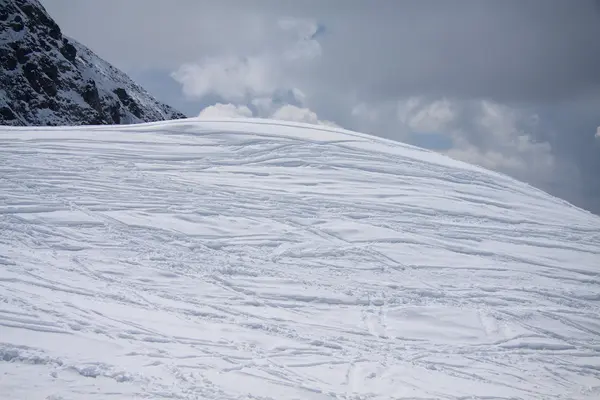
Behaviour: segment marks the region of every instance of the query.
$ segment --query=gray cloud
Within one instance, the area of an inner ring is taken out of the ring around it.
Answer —
[[[366,99],[394,98],[399,95],[423,94],[465,97],[486,97],[501,101],[554,101],[597,91],[600,84],[600,15],[598,1],[588,0],[569,1],[559,0],[460,0],[443,2],[435,0],[382,0],[374,7],[371,3],[357,0],[318,1],[226,1],[179,0],[175,3],[164,0],[104,0],[100,2],[91,0],[45,0],[44,3],[68,31],[76,32],[79,38],[113,61],[124,64],[176,67],[204,55],[253,53],[278,42],[271,23],[277,17],[286,16],[315,18],[328,28],[321,41],[324,51],[323,61],[315,67],[320,75],[339,90],[348,90],[348,80],[354,83],[353,90]]]
[[[374,4],[360,0],[273,0],[269,1],[147,0],[41,0],[66,33],[76,37],[111,62],[129,72],[156,88],[169,87],[156,95],[174,99],[172,76],[178,79],[188,96],[180,95],[176,102],[185,106],[191,116],[210,104],[234,102],[234,107],[272,104],[278,93],[300,88],[304,99],[294,108],[283,109],[295,117],[318,114],[318,119],[332,121],[349,128],[438,148],[441,142],[450,155],[507,172],[600,214],[600,140],[594,137],[600,122],[600,1],[596,0],[452,0],[381,0]],[[282,17],[294,21],[309,21],[309,29],[280,29]],[[407,103],[418,98],[419,106],[407,113]],[[156,71],[163,71],[164,85],[156,84]],[[235,71],[234,75],[221,73],[224,65]],[[315,38],[302,39],[302,31]]]
[[[324,43],[324,54],[334,60],[344,58],[350,67],[327,77],[342,82],[357,74],[356,65],[362,65],[370,78],[361,89],[365,96],[394,98],[399,94],[423,94],[465,97],[488,97],[500,101],[552,101],[583,95],[599,88],[600,78],[597,72],[600,67],[600,19],[593,2],[584,1],[570,2],[550,0],[542,1],[472,1],[432,2],[427,0],[417,3],[396,2],[397,6],[388,13],[367,19],[359,15],[352,24],[340,23],[330,28],[338,31],[358,51],[350,52],[334,43]],[[381,48],[387,49],[389,53],[381,55]]]

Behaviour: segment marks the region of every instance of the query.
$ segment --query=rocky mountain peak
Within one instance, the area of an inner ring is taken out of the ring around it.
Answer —
[[[184,118],[183,114],[158,101],[121,71],[102,59],[77,41],[62,34],[61,29],[38,0],[0,0],[0,125],[71,125],[94,124],[124,124]]]

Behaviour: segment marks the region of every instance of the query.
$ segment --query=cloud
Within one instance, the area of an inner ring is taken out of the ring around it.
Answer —
[[[287,62],[291,62],[308,59],[313,59],[319,57],[322,53],[322,49],[320,44],[315,38],[319,30],[319,26],[314,20],[308,19],[282,18],[278,20],[278,25],[283,31],[291,33],[291,40],[293,44],[284,50],[283,57]]]
[[[557,159],[553,148],[549,142],[543,139],[541,120],[537,113],[489,100],[465,100],[457,98],[416,96],[411,96],[393,101],[386,101],[378,103],[359,102],[350,109],[351,118],[345,121],[344,127],[359,130],[437,150],[454,158],[506,173],[528,182],[548,189],[551,182],[560,178],[562,185],[570,179],[567,172],[572,173],[573,163]]]
[[[267,59],[259,57],[252,57],[244,58],[232,56],[217,58],[210,58],[199,64],[185,64],[172,74],[173,78],[181,83],[184,94],[192,98],[201,98],[210,94],[215,94],[226,100],[238,101],[255,96],[261,96],[272,93],[277,87],[276,72],[272,70],[272,65]]]
[[[550,180],[555,174],[555,159],[549,142],[536,140],[534,136],[538,125],[538,116],[491,101],[452,101],[446,100],[432,102],[417,110],[409,121],[411,128],[422,128],[433,129],[438,132],[443,132],[451,137],[453,146],[445,152],[453,157],[491,169],[504,172],[530,182],[541,184]]]
[[[456,117],[456,111],[451,102],[446,99],[437,100],[423,105],[423,100],[416,97],[411,97],[406,101],[398,103],[398,116],[399,120],[410,128],[410,130],[416,133],[440,132],[447,129],[449,125]]]
[[[199,113],[199,117],[208,119],[223,118],[243,118],[258,117],[267,118],[275,120],[297,122],[334,127],[338,127],[335,123],[319,119],[316,113],[309,109],[287,104],[275,109],[262,109],[261,115],[255,115],[251,109],[245,105],[241,105],[217,103],[217,104],[206,107]]]
[[[530,181],[548,180],[548,175],[553,173],[554,163],[554,158],[550,144],[543,141],[539,142],[534,139],[533,133],[537,127],[537,120],[536,116],[496,103],[488,101],[482,101],[474,105],[465,106],[455,111],[453,120],[448,121],[455,125],[465,127],[450,130],[455,146],[448,153],[469,162],[475,163],[491,169],[500,170]]]
[[[279,18],[276,24],[280,31],[280,44],[277,48],[245,56],[230,56],[206,58],[196,63],[188,63],[183,65],[171,76],[180,83],[186,96],[200,99],[209,95],[215,95],[222,99],[237,104],[228,104],[218,103],[202,110],[199,116],[252,116],[313,124],[337,126],[334,122],[319,119],[316,113],[305,106],[308,97],[298,88],[294,86],[293,73],[303,62],[309,64],[321,56],[321,47],[316,37],[320,30],[319,26],[313,19]]]
[[[597,128],[595,136],[596,138],[600,138],[600,126],[598,127]]]
[[[316,113],[306,108],[302,108],[292,105],[286,104],[281,107],[273,112],[271,116],[272,119],[298,122],[321,125],[329,126],[334,127],[339,126],[333,122],[319,119]]]
[[[290,91],[299,90],[294,87],[293,71],[301,67],[303,62],[310,62],[321,55],[321,45],[314,38],[319,29],[318,25],[315,21],[306,19],[283,18],[278,20],[276,25],[280,30],[280,36],[276,46],[257,52],[247,51],[248,54],[243,54],[214,57],[206,57],[196,62],[188,62],[179,67],[171,76],[182,85],[183,92],[187,97],[200,99],[208,95],[216,95],[226,101],[240,102],[244,100],[249,103],[252,99],[270,97],[288,86]]]
[[[384,0],[378,8],[360,0],[343,0],[298,2],[286,1],[261,3],[244,0],[181,0],[175,5],[163,0],[111,0],[95,1],[41,0],[68,34],[72,34],[118,66],[139,65],[176,68],[205,56],[212,57],[224,54],[247,55],[274,50],[293,58],[300,54],[302,59],[320,54],[325,56],[312,80],[315,85],[327,84],[335,92],[348,92],[349,82],[362,99],[369,102],[415,95],[443,96],[467,98],[490,98],[500,102],[525,101],[555,101],[596,92],[600,86],[600,14],[595,0],[566,1],[562,0],[498,1],[458,0],[451,2]],[[318,40],[322,25],[328,27],[324,40]],[[282,45],[294,41],[295,47]]]
[[[306,103],[306,97],[302,91],[297,88],[293,88],[285,90],[278,90],[271,94],[270,96],[253,98],[250,102],[257,115],[263,117],[269,117],[279,108],[285,105],[292,105],[300,108],[304,108]]]
[[[244,106],[237,106],[233,104],[226,104],[219,103],[205,108],[197,115],[201,118],[213,119],[216,118],[248,118],[253,116],[252,111],[248,107]]]
[[[467,100],[444,98],[429,98],[416,96],[379,104],[360,103],[353,108],[352,113],[357,123],[377,127],[379,135],[411,143],[419,146],[433,148],[454,158],[506,173],[528,182],[547,188],[549,183],[565,175],[563,162],[558,162],[549,141],[537,139],[541,128],[539,115],[490,100]]]

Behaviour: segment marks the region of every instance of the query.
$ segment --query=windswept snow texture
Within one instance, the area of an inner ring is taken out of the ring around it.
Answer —
[[[7,399],[511,399],[600,399],[600,218],[510,178],[413,147],[346,131],[256,120],[208,121],[190,119],[128,126],[0,129],[0,395]]]

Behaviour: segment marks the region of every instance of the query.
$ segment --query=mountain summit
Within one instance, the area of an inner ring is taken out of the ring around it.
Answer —
[[[121,71],[99,57],[86,47],[74,40],[63,35],[60,28],[37,0],[0,0],[0,125],[58,125],[125,124],[184,118],[182,113],[158,101]]]

